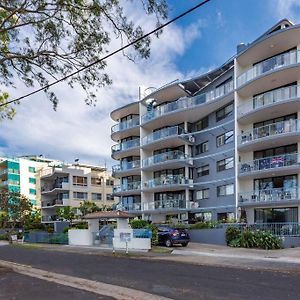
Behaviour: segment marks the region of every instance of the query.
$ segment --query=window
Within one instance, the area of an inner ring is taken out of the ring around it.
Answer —
[[[197,122],[196,122],[195,126],[195,130],[198,131],[202,130],[208,127],[209,125],[209,121],[208,116],[202,119]]]
[[[216,141],[217,147],[219,147],[225,144],[227,144],[233,142],[233,130],[229,131],[217,137]]]
[[[234,106],[233,107],[233,103],[230,104],[222,108],[216,112],[216,120],[217,122],[225,118],[231,114],[232,114]]]
[[[102,183],[101,178],[93,177],[91,179],[91,183],[92,185],[96,185],[100,186]]]
[[[224,160],[217,161],[217,170],[218,172],[230,169],[234,167],[234,161],[233,157],[228,157],[230,158],[222,159]]]
[[[87,200],[88,196],[89,195],[85,192],[73,192],[73,198],[79,200]]]
[[[218,198],[220,196],[224,196],[233,195],[234,193],[234,184],[227,184],[229,185],[225,185],[219,186],[217,188],[217,194]]]
[[[35,200],[30,200],[31,204],[34,206],[38,205],[37,204],[37,201]]]
[[[106,181],[106,186],[113,186],[114,184],[114,180],[108,179]]]
[[[107,194],[106,196],[106,200],[108,200],[109,201],[114,200],[114,196],[111,194]]]
[[[197,176],[199,177],[207,175],[209,175],[209,165],[207,165],[197,168]]]
[[[204,142],[198,145],[196,145],[196,155],[202,154],[203,153],[208,152],[209,148],[208,145],[208,141],[207,141],[205,142]]]
[[[209,189],[203,189],[196,192],[196,198],[197,200],[201,200],[208,199],[209,197]]]
[[[92,193],[92,200],[94,201],[98,201],[102,200],[102,194],[100,193]]]
[[[29,190],[29,194],[34,195],[36,195],[36,190],[31,188]]]
[[[30,167],[29,165],[28,170],[29,172],[33,173],[37,172],[35,170],[35,167]]]
[[[29,183],[36,184],[36,179],[35,178],[31,178],[30,176],[29,181]]]
[[[87,186],[87,177],[75,176],[73,176],[73,185],[82,186]]]

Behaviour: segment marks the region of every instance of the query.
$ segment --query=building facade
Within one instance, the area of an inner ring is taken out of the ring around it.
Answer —
[[[118,164],[113,167],[113,175],[120,178],[120,185],[114,187],[114,194],[119,197],[119,208],[136,214],[154,222],[160,222],[172,217],[182,221],[235,219],[246,218],[248,223],[285,222],[299,222],[300,215],[299,172],[299,156],[298,152],[300,137],[299,127],[300,97],[300,27],[285,19],[278,23],[252,43],[238,45],[236,55],[217,69],[193,79],[173,83],[153,91],[139,100],[112,111],[111,118],[118,123],[112,127],[111,136],[117,144],[112,147],[112,158],[118,160]]]
[[[41,205],[42,223],[53,223],[59,220],[57,216],[57,209],[66,206],[79,207],[81,203],[86,201],[93,202],[98,206],[109,208],[115,204],[115,198],[112,193],[114,183],[114,179],[107,173],[106,168],[80,164],[63,164],[41,169],[38,175],[38,192],[41,196]]]

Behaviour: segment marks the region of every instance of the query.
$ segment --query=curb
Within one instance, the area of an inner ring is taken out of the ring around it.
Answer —
[[[34,268],[28,265],[24,265],[8,261],[0,260],[0,266],[5,267],[12,270],[17,273],[44,280],[66,286],[90,292],[101,295],[112,297],[118,300],[172,300],[172,299],[161,296],[156,295],[141,291],[128,288],[100,282],[90,280],[72,276],[65,275]]]

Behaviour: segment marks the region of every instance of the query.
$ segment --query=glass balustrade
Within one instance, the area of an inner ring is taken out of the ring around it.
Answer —
[[[260,190],[243,192],[239,193],[239,204],[262,203],[266,202],[270,203],[291,200],[298,200],[299,190],[298,188],[274,188],[272,189],[264,189]]]
[[[154,132],[146,136],[142,139],[142,144],[145,145],[146,145],[159,140],[173,136],[178,136],[182,134],[187,133],[184,129],[178,126],[173,126],[175,127],[170,127],[164,128],[160,130]]]
[[[129,140],[112,146],[112,153],[118,152],[120,151],[124,151],[132,148],[139,147],[140,145],[140,140],[138,137],[137,139]]]
[[[242,115],[257,109],[270,105],[274,103],[278,103],[294,99],[300,97],[300,89],[299,85],[294,85],[290,86],[276,89],[259,95],[254,97],[251,99],[245,102],[244,104],[240,105],[238,109],[239,115]]]
[[[271,71],[287,66],[298,63],[300,62],[300,58],[299,51],[290,51],[290,52],[278,55],[265,60],[255,65],[237,77],[237,87],[241,86],[247,82],[267,72]]]
[[[142,161],[142,165],[143,167],[147,167],[162,163],[167,162],[165,161],[180,160],[184,160],[190,157],[183,152],[178,150],[173,150],[175,151],[170,151],[152,156]]]
[[[186,200],[182,199],[177,199],[175,198],[173,199],[158,200],[151,202],[147,202],[142,204],[143,211],[152,210],[170,210],[185,209],[186,207]]]
[[[268,157],[260,158],[262,159],[257,159],[252,161],[239,164],[239,167],[240,173],[247,173],[255,171],[271,169],[299,165],[299,154],[297,153],[293,153],[289,154],[285,154]]]
[[[125,204],[120,203],[116,206],[117,210],[126,211],[141,211],[141,203],[137,203]]]
[[[140,125],[140,118],[138,117],[134,118],[129,120],[123,121],[119,123],[112,126],[111,131],[113,133],[121,131],[135,127]]]
[[[158,106],[157,108],[154,108],[146,114],[142,116],[142,124],[156,118],[174,111],[177,111],[195,107],[206,102],[214,100],[232,92],[234,88],[233,81],[232,81],[220,86],[214,90],[206,93],[201,94],[191,97],[183,97],[173,102]]]
[[[112,167],[112,172],[115,173],[116,173],[129,170],[140,168],[140,160],[137,160],[133,161],[124,161],[119,164]]]
[[[164,176],[152,179],[144,182],[144,188],[153,188],[161,186],[170,185],[184,185],[189,184],[189,179],[181,175],[166,175],[168,176]]]
[[[284,121],[278,122],[260,127],[254,128],[253,130],[245,132],[238,136],[238,144],[242,145],[246,143],[267,137],[269,137],[283,134],[287,133],[291,133],[299,131],[299,123],[297,119],[292,119]]]
[[[136,181],[134,182],[129,182],[125,184],[119,185],[113,187],[113,192],[116,193],[131,191],[136,190],[140,190],[141,188],[141,183],[140,181]]]

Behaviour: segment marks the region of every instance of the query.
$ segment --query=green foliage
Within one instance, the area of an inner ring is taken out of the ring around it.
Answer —
[[[52,244],[68,244],[68,234],[64,233],[59,233],[61,234],[55,234],[49,238],[49,243]]]
[[[47,232],[50,233],[54,233],[54,228],[49,226],[47,229]]]
[[[56,211],[58,218],[63,220],[65,221],[69,221],[71,226],[72,225],[73,220],[77,218],[76,211],[78,209],[68,206],[64,206],[66,207],[58,208]]]
[[[82,215],[85,216],[86,214],[95,212],[103,210],[101,208],[97,206],[94,202],[89,201],[85,201],[80,203],[79,209]]]
[[[67,227],[63,229],[63,233],[68,233],[68,232],[70,228],[68,227]]]
[[[231,226],[230,226],[226,228],[226,241],[228,246],[230,242],[231,244],[231,241],[238,239],[241,233],[241,230],[239,228]]]
[[[0,234],[0,240],[8,240],[8,235],[6,234]]]
[[[147,221],[141,219],[137,219],[135,220],[131,220],[130,223],[132,229],[142,229],[147,228],[147,225],[149,225]]]
[[[191,225],[189,229],[193,230],[196,229],[207,229],[216,228],[218,224],[218,222],[204,221],[206,222],[199,222]]]
[[[6,104],[0,107],[0,120],[8,118],[6,119],[12,120],[16,113],[16,109],[11,106],[7,104]],[[2,92],[2,95],[0,90],[0,104],[2,104],[6,103],[9,99],[9,94],[6,92]],[[1,45],[1,41],[0,41],[0,45]],[[1,50],[0,49],[0,54],[1,52]],[[1,37],[0,39],[1,40]],[[1,48],[1,46],[0,47]]]
[[[24,228],[26,231],[31,230],[29,231],[40,230],[45,230],[45,226],[42,222],[41,224],[41,209],[33,211],[31,214],[29,214],[25,221]]]
[[[279,249],[283,246],[280,238],[268,232],[260,230],[251,230],[247,229],[242,231],[237,228],[232,227],[228,227],[226,231],[226,240],[228,245],[232,247],[255,248],[270,250],[273,249]]]
[[[98,0],[89,1],[84,0],[45,1],[44,0],[0,0],[0,85],[14,86],[19,79],[28,87],[37,85],[44,87],[52,80],[63,77],[98,60],[107,54],[108,49],[114,47],[111,42],[119,41],[121,46],[143,36],[144,32],[141,24],[135,24],[135,20],[128,17],[128,10],[133,5],[146,15],[153,15],[157,21],[157,27],[167,16],[167,0],[148,0],[132,1]],[[99,88],[111,84],[111,80],[108,74],[104,72],[106,61],[102,61],[66,80],[69,86],[80,85],[86,94],[86,103],[91,105],[95,103]],[[137,56],[141,58],[149,58],[151,38],[147,37],[135,44],[132,49],[123,54],[133,61]],[[55,93],[47,87],[44,91],[56,109],[58,99]]]
[[[157,245],[158,243],[158,231],[157,227],[153,224],[147,224],[145,228],[147,228],[151,230],[152,232],[151,244],[153,245]]]

